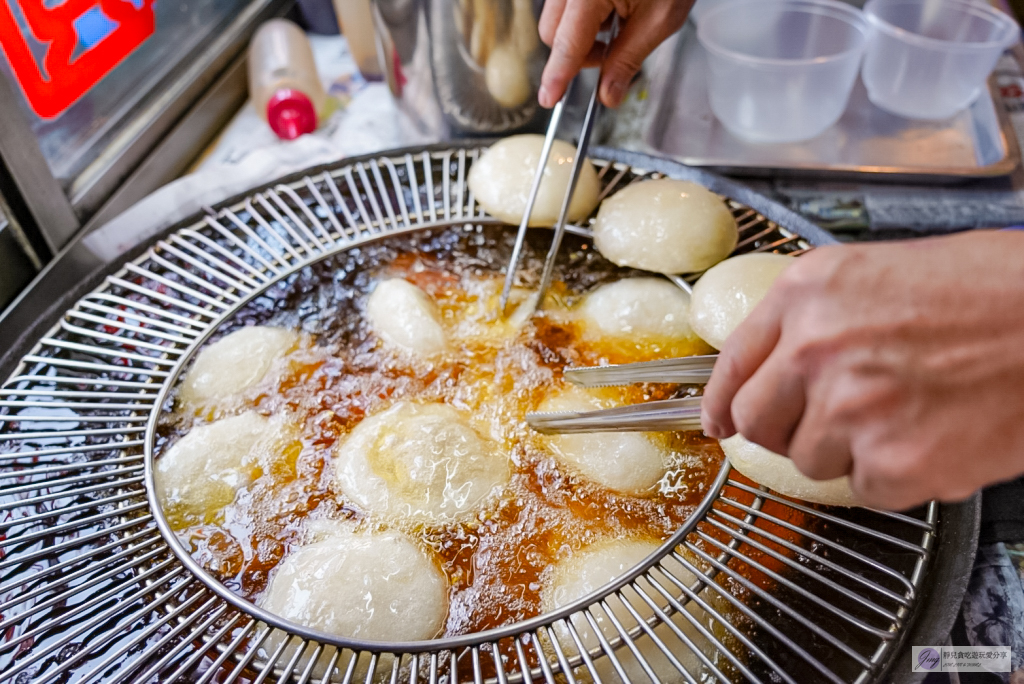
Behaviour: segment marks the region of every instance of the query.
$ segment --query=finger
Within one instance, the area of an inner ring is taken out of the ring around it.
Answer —
[[[852,456],[849,431],[842,425],[825,425],[813,410],[809,410],[793,434],[788,450],[789,457],[801,472],[809,478],[817,480],[829,480],[847,475],[851,472],[853,460]]]
[[[853,446],[856,456],[853,461],[850,476],[850,485],[856,499],[866,506],[887,510],[905,510],[933,499],[936,493],[925,483],[915,478],[907,478],[901,473],[893,472],[894,467],[905,454],[900,452],[894,453],[875,444],[871,444],[871,454],[865,454],[855,438]]]
[[[583,63],[581,68],[585,69],[590,68],[599,67],[602,65],[604,58],[604,43],[595,43]]]
[[[731,415],[734,426],[744,437],[776,453],[788,454],[791,439],[804,413],[806,402],[804,376],[784,351],[784,342],[780,342],[764,362],[738,390],[731,404]]]
[[[644,61],[657,46],[682,26],[693,2],[652,2],[642,4],[633,15],[626,20],[610,49],[603,69],[600,96],[602,103],[609,107],[618,107],[624,99],[633,78],[640,70]]]
[[[542,41],[550,47],[553,43],[557,29],[561,21],[568,0],[546,0],[538,24],[538,30]]]
[[[850,487],[858,502],[865,506],[886,510],[906,510],[929,500],[933,497],[914,483],[895,481],[879,476],[868,466],[860,464],[855,459],[850,476]]]
[[[911,430],[901,429],[898,434],[885,430],[861,427],[851,435],[851,448],[853,460],[850,476],[850,484],[856,498],[865,505],[886,510],[904,510],[938,497],[947,501],[969,496],[979,485],[969,477],[949,478],[944,468],[935,468],[927,454],[938,445],[942,445],[942,441],[934,442]]]
[[[538,95],[540,105],[547,108],[553,107],[564,94],[568,85],[582,67],[593,46],[602,23],[611,11],[611,5],[604,1],[596,3],[574,1],[567,3],[553,41],[551,53],[543,72],[541,85]]]
[[[937,499],[945,503],[953,503],[965,500],[974,494],[981,486],[969,482],[956,486],[950,487],[948,481],[938,486],[933,482],[893,475],[869,463],[865,464],[855,457],[850,475],[851,488],[857,500],[865,506],[887,510],[904,511],[923,504],[933,499]],[[875,454],[880,458],[897,460],[903,455],[899,453]]]
[[[732,402],[737,392],[769,356],[777,344],[781,331],[781,306],[774,303],[774,299],[770,293],[729,337],[720,353],[702,399],[702,424],[705,431],[710,437],[722,439],[732,436],[736,431],[732,418]]]
[[[849,474],[852,469],[852,445],[853,425],[843,407],[849,397],[855,397],[864,390],[844,377],[842,369],[809,380],[812,384],[808,391],[806,408],[790,440],[787,454],[801,472],[812,479],[827,480]]]

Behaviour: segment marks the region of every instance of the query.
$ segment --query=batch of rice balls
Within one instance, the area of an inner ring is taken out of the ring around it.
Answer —
[[[531,411],[589,410],[676,396],[682,389],[655,385],[587,390],[569,385],[560,374],[565,364],[594,365],[710,353],[721,346],[793,258],[772,253],[729,257],[738,242],[738,226],[724,199],[693,183],[667,179],[636,181],[598,204],[600,181],[592,164],[587,163],[573,198],[569,220],[583,223],[595,212],[592,244],[606,261],[648,274],[628,277],[575,294],[558,282],[539,308],[526,287],[514,289],[510,314],[500,314],[501,264],[485,269],[461,268],[412,255],[385,266],[354,304],[363,333],[343,343],[325,344],[303,331],[267,325],[243,326],[202,348],[184,375],[165,423],[179,426],[175,437],[159,447],[154,473],[157,492],[172,528],[197,560],[230,588],[290,622],[340,637],[379,642],[421,641],[497,627],[566,606],[617,578],[651,555],[690,515],[721,468],[723,450],[743,475],[783,493],[823,504],[854,505],[845,479],[819,483],[802,478],[789,461],[735,436],[720,445],[699,433],[614,433],[544,436],[529,431],[524,416]],[[515,136],[496,143],[473,164],[468,183],[485,211],[512,226],[520,222],[540,154],[541,136]],[[530,224],[541,227],[555,223],[575,150],[560,141],[554,145]],[[663,682],[684,679],[645,637],[638,642]],[[688,295],[662,275],[705,272]],[[587,648],[600,644],[589,622],[574,625]],[[619,624],[635,624],[628,610],[611,601]],[[618,634],[610,620],[597,620],[608,639]],[[694,579],[680,564],[676,577],[687,584]],[[700,661],[692,654],[681,661],[694,672]],[[676,615],[679,626],[699,639],[688,621]]]

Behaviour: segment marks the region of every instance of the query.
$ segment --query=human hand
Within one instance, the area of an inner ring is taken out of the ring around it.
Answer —
[[[632,78],[640,69],[645,58],[665,39],[682,26],[695,0],[546,0],[539,23],[540,38],[553,49],[543,72],[538,98],[542,107],[553,108],[581,68],[601,65],[602,46],[595,46],[595,40],[602,25],[615,10],[623,21],[605,61],[599,93],[602,103],[613,108],[622,103]]]
[[[780,276],[763,301],[725,343],[703,398],[703,425],[708,435],[720,439],[739,433],[773,451],[788,455],[805,475],[822,480],[849,474],[855,495],[868,506],[901,510],[935,498],[946,501],[964,499],[983,486],[1024,473],[1024,233],[986,231],[911,242],[819,248],[803,256]]]

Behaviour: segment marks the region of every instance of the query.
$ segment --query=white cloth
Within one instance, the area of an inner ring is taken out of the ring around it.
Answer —
[[[306,168],[376,151],[424,142],[410,137],[412,127],[400,125],[401,116],[385,83],[367,83],[359,73],[344,38],[340,36],[310,36],[318,71],[335,107],[315,132],[292,141],[279,140],[248,101],[228,125],[194,172],[180,178],[155,191],[86,237],[84,243],[103,260],[109,260],[186,217],[244,191]]]

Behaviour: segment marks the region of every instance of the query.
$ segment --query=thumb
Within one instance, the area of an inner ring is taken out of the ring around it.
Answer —
[[[682,26],[695,0],[679,2],[659,0],[641,4],[625,22],[613,43],[603,66],[600,99],[605,105],[613,108],[619,106],[624,98],[632,79],[640,70],[644,61],[657,46]]]
[[[551,44],[551,52],[543,72],[541,86],[538,96],[541,106],[551,108],[561,98],[569,84],[585,63],[605,18],[611,13],[612,9],[609,0],[602,0],[598,2],[585,2],[581,0],[568,0],[560,19]]]
[[[710,379],[705,388],[702,400],[702,424],[709,437],[721,439],[731,436],[737,432],[732,415],[733,401],[737,393],[758,370],[774,350],[781,336],[781,324],[782,304],[777,303],[770,292],[739,327],[727,339],[721,350]]]

